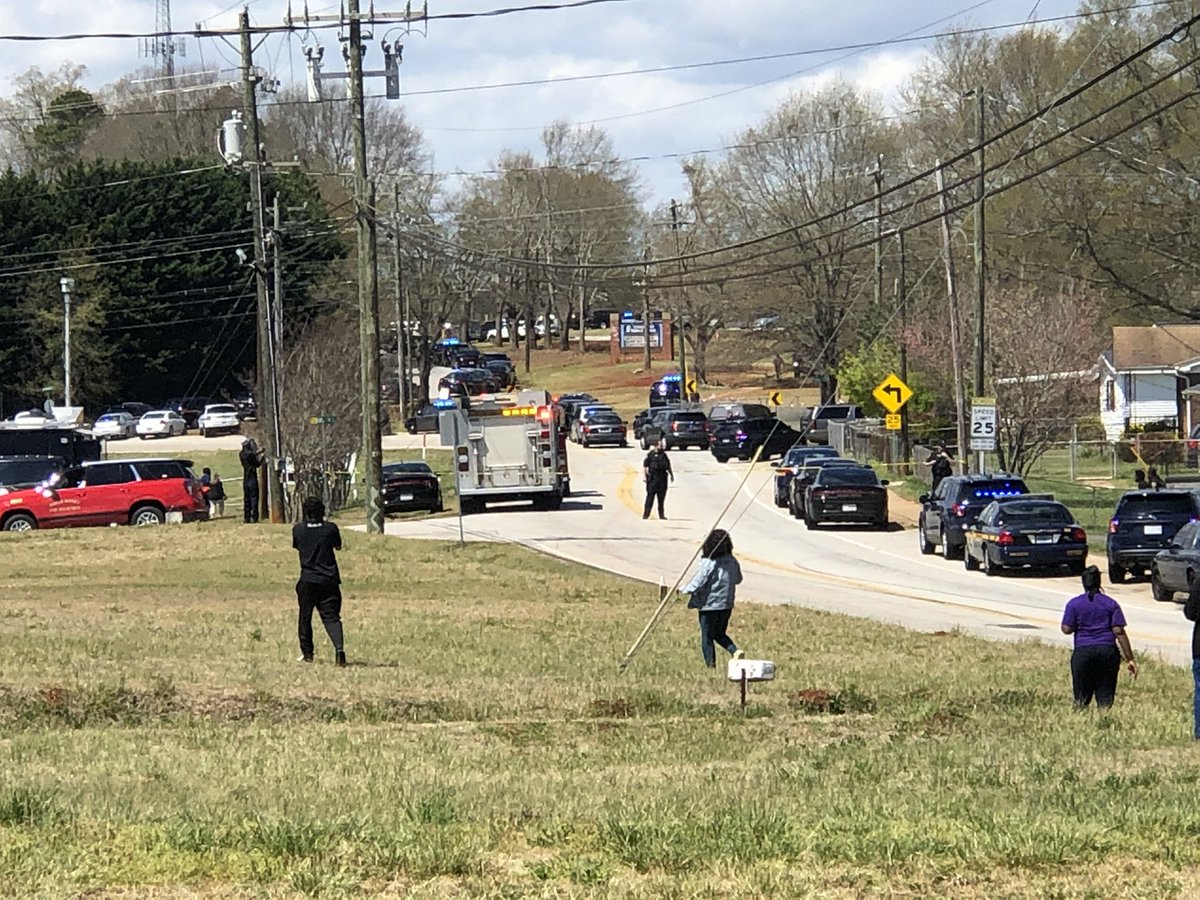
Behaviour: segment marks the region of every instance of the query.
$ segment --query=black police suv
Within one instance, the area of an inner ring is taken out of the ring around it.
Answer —
[[[917,531],[920,553],[931,555],[939,545],[946,559],[962,559],[966,531],[974,525],[981,511],[994,499],[1029,494],[1028,488],[1019,477],[1003,474],[969,474],[949,476],[943,479],[933,493],[921,495],[918,500],[922,504]]]
[[[1191,490],[1136,490],[1125,493],[1120,499],[1110,520],[1107,538],[1107,556],[1109,580],[1114,583],[1123,582],[1127,574],[1148,572],[1158,551],[1168,549],[1177,532],[1189,522],[1200,518],[1200,496]]]

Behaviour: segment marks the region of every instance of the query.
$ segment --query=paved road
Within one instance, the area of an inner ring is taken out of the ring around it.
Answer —
[[[825,526],[813,533],[772,504],[770,468],[761,464],[748,474],[747,463],[718,464],[706,451],[672,452],[676,481],[667,498],[667,520],[641,520],[641,453],[634,449],[581,449],[571,445],[573,495],[556,512],[536,512],[516,505],[463,519],[467,540],[515,541],[541,551],[650,582],[671,585],[685,572],[703,536],[716,525],[719,512],[730,504],[719,523],[731,531],[746,577],[738,598],[765,603],[794,604],[882,620],[925,631],[958,629],[993,639],[1017,640],[1035,638],[1067,647],[1070,639],[1062,635],[1058,625],[1064,601],[1080,590],[1076,576],[1017,575],[992,577],[964,571],[963,563],[921,556],[911,527],[884,532]],[[1146,584],[1112,586],[1110,590],[1126,611],[1135,645],[1183,665],[1190,659],[1190,627],[1175,604],[1154,603]],[[387,523],[391,535],[458,540],[458,521],[451,517]]]

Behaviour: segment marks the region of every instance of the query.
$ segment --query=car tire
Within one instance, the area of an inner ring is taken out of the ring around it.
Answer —
[[[992,564],[989,551],[986,544],[982,548],[983,552],[980,562],[980,568],[983,573],[990,577],[999,574],[999,567]]]
[[[774,504],[776,507],[783,508],[787,506],[787,502],[785,498],[781,498],[778,492],[776,492],[774,498]]]
[[[206,429],[202,428],[200,429],[199,430],[199,436],[206,439],[207,435],[208,437]]]
[[[940,545],[945,559],[955,559],[959,557],[959,551],[954,548],[950,545],[947,533],[944,528],[939,531],[940,539]]]
[[[149,436],[147,435],[138,435],[139,439],[143,441],[147,440]]]
[[[467,497],[460,497],[459,502],[461,514],[465,516],[476,514],[483,512],[485,508],[485,504],[481,501],[475,498]]]
[[[1168,589],[1162,584],[1158,571],[1152,568],[1151,575],[1151,588],[1153,599],[1159,602],[1173,602],[1175,592]]]
[[[963,556],[964,568],[968,571],[975,571],[980,568],[980,564],[972,555],[968,547],[964,546],[964,552]]]
[[[920,554],[925,555],[932,555],[935,551],[935,547],[934,543],[928,540],[925,531],[924,520],[922,517],[917,524],[917,534]]]
[[[808,530],[815,530],[820,522],[811,516],[805,511],[803,515],[804,524]]]
[[[26,532],[36,530],[38,526],[36,520],[33,516],[26,513],[15,513],[8,518],[4,523],[3,530],[9,532]]]
[[[155,506],[143,505],[133,509],[130,515],[129,524],[135,527],[143,527],[161,525],[165,522],[165,515],[162,510]]]
[[[1108,567],[1108,578],[1110,583],[1115,584],[1120,584],[1124,582],[1126,577],[1126,571],[1123,567],[1110,563]]]

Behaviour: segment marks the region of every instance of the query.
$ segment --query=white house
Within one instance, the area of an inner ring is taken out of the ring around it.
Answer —
[[[1113,327],[1112,349],[1102,354],[1098,364],[1100,392],[1100,415],[1108,440],[1116,441],[1128,426],[1164,421],[1188,435],[1197,418],[1192,408],[1196,393],[1190,389],[1200,387],[1200,325],[1156,325]]]

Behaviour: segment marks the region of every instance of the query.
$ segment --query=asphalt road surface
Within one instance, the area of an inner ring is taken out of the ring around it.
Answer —
[[[798,605],[876,619],[927,632],[955,629],[992,639],[1017,640],[1034,638],[1067,647],[1071,641],[1058,629],[1064,604],[1081,589],[1076,576],[1019,573],[992,577],[964,570],[963,563],[919,554],[914,529],[897,525],[887,532],[851,526],[821,526],[815,533],[772,504],[772,471],[766,464],[717,463],[707,451],[673,451],[671,457],[676,477],[666,501],[667,520],[642,520],[641,452],[635,449],[583,449],[571,444],[572,495],[557,512],[539,512],[516,504],[463,518],[466,540],[511,541],[560,557],[657,584],[661,578],[670,587],[686,574],[704,535],[717,524],[730,530],[745,576],[738,600]],[[1105,586],[1124,608],[1135,648],[1183,665],[1190,661],[1190,627],[1177,604],[1154,602],[1147,583]],[[387,522],[389,535],[457,540],[460,526],[456,516]],[[1105,569],[1103,558],[1091,560]]]

